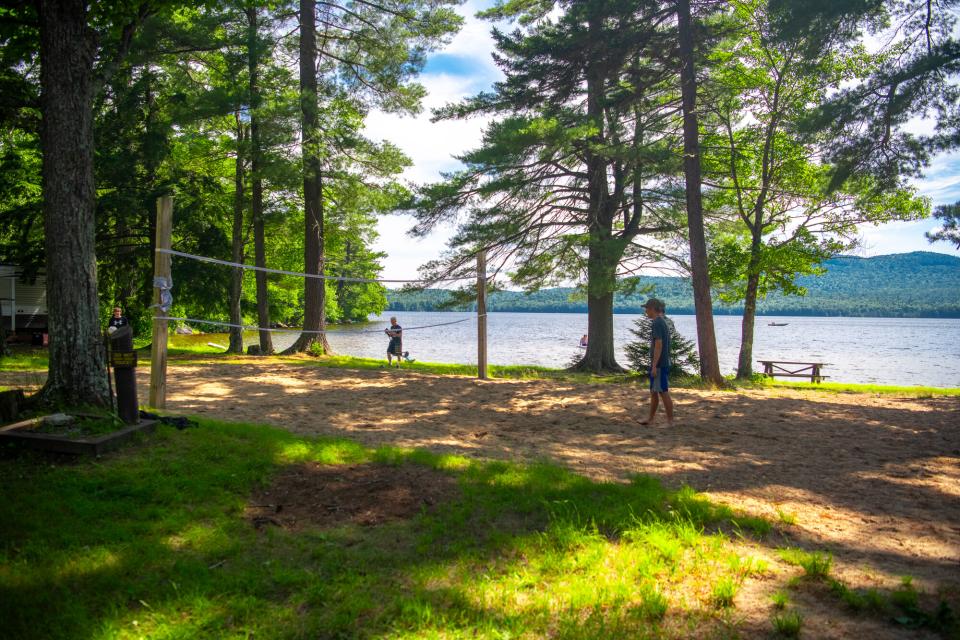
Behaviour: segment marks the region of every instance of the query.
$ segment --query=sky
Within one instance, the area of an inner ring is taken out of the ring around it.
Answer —
[[[489,32],[492,24],[473,17],[477,11],[492,4],[491,0],[469,0],[457,9],[465,18],[464,26],[448,45],[429,55],[427,64],[419,79],[429,92],[419,116],[400,116],[378,112],[371,113],[366,124],[366,134],[373,139],[390,141],[406,153],[413,163],[401,176],[407,181],[420,184],[439,180],[441,172],[455,170],[460,166],[456,156],[479,145],[483,129],[489,120],[485,118],[434,123],[430,121],[432,109],[456,102],[490,88],[502,75],[491,59],[493,41]],[[379,237],[374,248],[385,253],[383,277],[393,279],[417,279],[418,266],[441,255],[452,229],[439,229],[426,238],[412,238],[406,234],[414,224],[411,216],[394,214],[382,217],[378,225]],[[932,251],[958,255],[950,243],[929,243],[924,236],[924,232],[938,227],[932,219],[922,221],[889,223],[878,227],[870,225],[861,226],[862,246],[855,254],[865,257],[915,251]],[[934,206],[960,201],[960,151],[935,158],[923,177],[915,181],[918,191],[931,199]]]

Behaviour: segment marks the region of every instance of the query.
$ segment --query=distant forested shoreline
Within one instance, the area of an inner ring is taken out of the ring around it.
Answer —
[[[797,282],[808,290],[805,296],[772,295],[758,303],[758,315],[960,318],[960,257],[931,252],[914,252],[866,258],[844,256],[827,261],[825,275],[799,278]],[[551,288],[531,294],[509,291],[491,294],[487,301],[488,311],[517,312],[586,313],[586,299],[573,288]],[[694,314],[692,291],[689,279],[677,277],[642,277],[641,291],[630,295],[616,295],[614,305],[614,313],[642,313],[642,304],[651,295],[665,300],[669,314]],[[430,289],[418,292],[388,291],[388,309],[396,311],[432,311],[440,309],[449,296],[445,290]],[[742,305],[714,304],[714,314],[739,315],[742,311]],[[453,306],[447,310],[473,311],[474,305]]]

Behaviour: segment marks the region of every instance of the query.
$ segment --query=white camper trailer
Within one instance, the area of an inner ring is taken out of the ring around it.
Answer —
[[[48,314],[47,307],[45,277],[40,273],[32,280],[24,280],[21,267],[9,265],[0,265],[0,323],[10,335],[33,336],[35,342],[38,336],[44,338],[47,331]]]

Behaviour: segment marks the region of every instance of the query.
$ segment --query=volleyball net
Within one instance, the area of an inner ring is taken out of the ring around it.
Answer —
[[[166,315],[173,304],[173,283],[171,277],[155,277],[154,286],[160,290],[160,302],[154,305],[162,312],[154,316],[154,320],[174,321],[197,325],[197,324],[250,331],[292,334],[320,335],[347,334],[351,335],[364,334],[383,334],[383,329],[363,330],[310,329],[302,328],[264,326],[227,322],[205,318],[195,318]],[[422,286],[473,279],[465,277],[430,280],[418,279],[385,279],[313,274],[263,267],[192,254],[171,249],[157,248],[155,253],[242,270],[328,281],[360,283],[397,284],[412,284]],[[445,322],[403,328],[404,332],[420,330],[464,323],[475,319],[471,317]]]

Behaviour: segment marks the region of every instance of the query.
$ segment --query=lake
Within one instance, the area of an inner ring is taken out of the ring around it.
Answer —
[[[837,382],[960,387],[960,319],[797,317],[757,317],[753,360],[763,359],[828,363],[823,372]],[[393,314],[404,328],[404,347],[414,359],[431,362],[477,363],[476,314],[463,312],[391,312],[371,317],[371,324],[332,327],[328,339],[338,354],[384,359],[388,340],[382,332]],[[562,368],[581,352],[577,344],[587,325],[586,314],[540,313],[492,313],[488,314],[488,363],[493,364],[528,364]],[[741,316],[714,316],[722,372],[734,373],[738,356]],[[615,344],[620,364],[627,365],[623,346],[635,339],[630,330],[640,315],[618,314],[614,316]],[[670,315],[678,331],[690,340],[696,340],[695,318],[691,315]],[[291,343],[297,336],[290,334],[274,334],[277,350]],[[417,328],[458,321],[462,322],[426,328]],[[769,322],[786,323],[786,326],[768,326]]]

